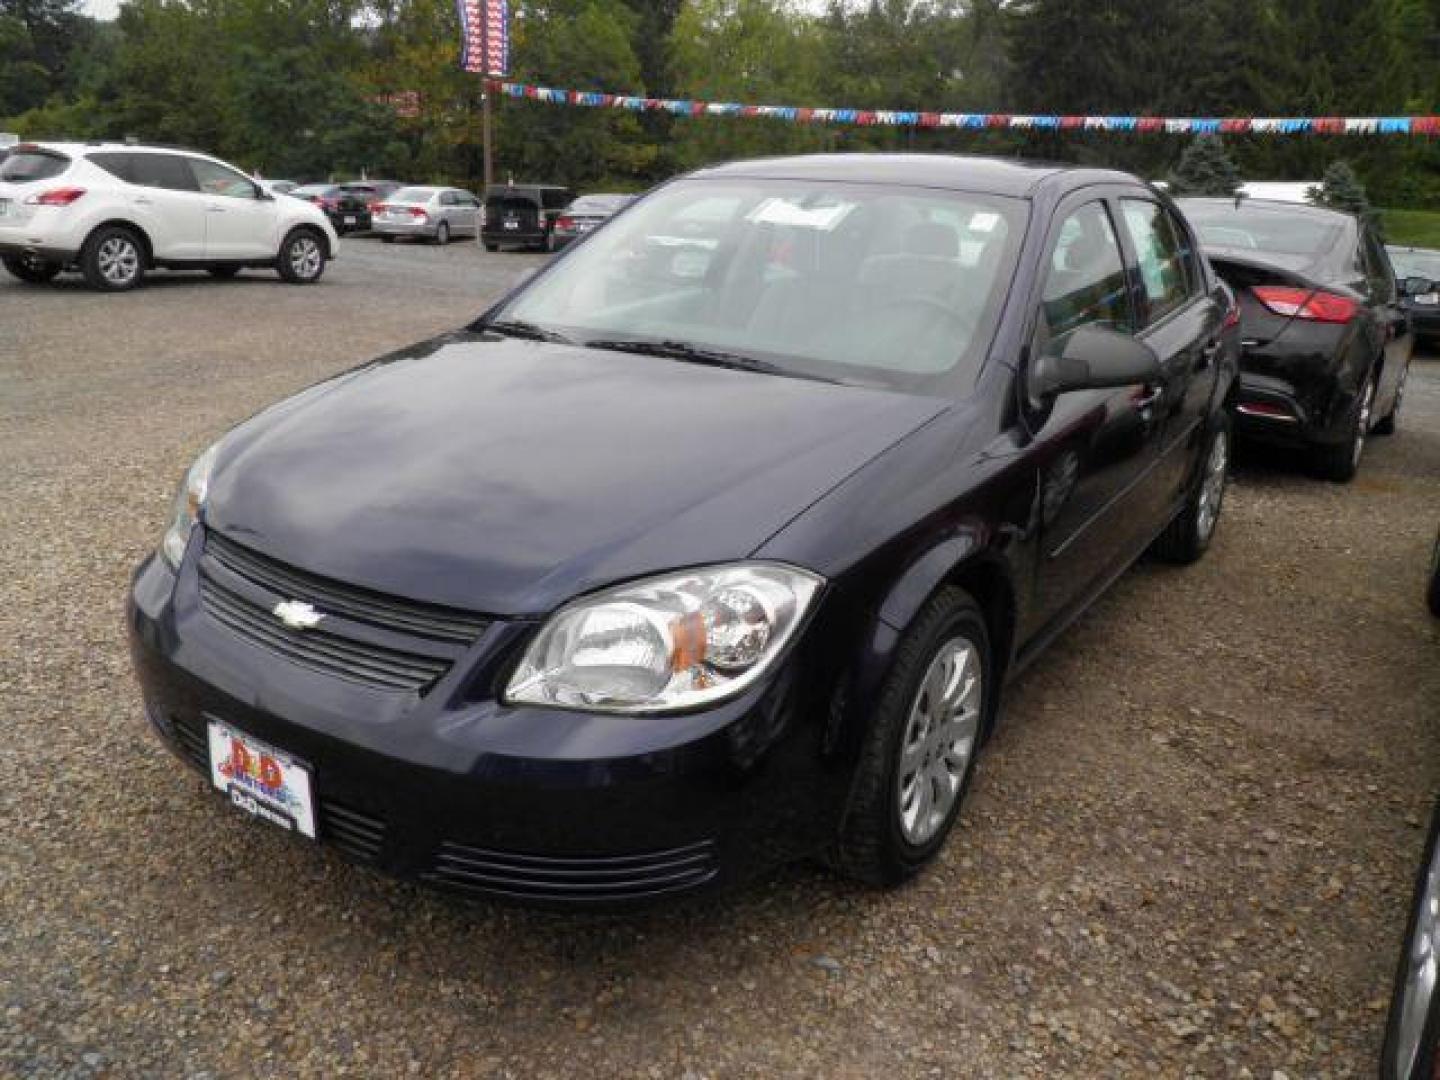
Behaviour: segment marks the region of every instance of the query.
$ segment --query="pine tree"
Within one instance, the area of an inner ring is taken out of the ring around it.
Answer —
[[[1237,167],[1227,154],[1220,138],[1212,135],[1202,135],[1193,140],[1186,148],[1169,180],[1171,190],[1174,195],[1213,196],[1231,196],[1241,184],[1241,176]]]
[[[1370,203],[1364,186],[1352,166],[1344,160],[1333,161],[1325,170],[1320,186],[1310,188],[1307,194],[1312,202],[1354,214],[1379,230],[1381,226],[1380,216]]]

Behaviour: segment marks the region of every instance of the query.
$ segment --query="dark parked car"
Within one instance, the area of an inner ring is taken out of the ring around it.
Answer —
[[[1440,856],[1436,838],[1440,838],[1440,805],[1432,812],[1428,834],[1412,895],[1412,902],[1394,982],[1383,1047],[1380,1074],[1383,1080],[1431,1080],[1440,1073],[1440,997],[1435,993],[1440,970]]]
[[[497,251],[502,245],[553,251],[556,245],[555,225],[562,211],[574,201],[574,193],[567,188],[551,185],[510,184],[489,187],[485,192],[482,240],[487,251]]]
[[[387,181],[364,181],[335,184],[309,184],[294,189],[289,194],[294,197],[305,199],[320,207],[326,213],[337,233],[361,232],[371,230],[373,208],[402,185]]]
[[[1255,438],[1305,447],[1321,476],[1344,482],[1356,474],[1368,433],[1389,434],[1395,430],[1414,341],[1398,296],[1390,259],[1371,226],[1352,215],[1323,207],[1248,199],[1183,199],[1179,202],[1217,272],[1235,289],[1239,300],[1242,344],[1238,432]]]
[[[661,186],[468,326],[322,383],[247,420],[202,454],[185,477],[162,548],[137,569],[127,614],[146,715],[165,742],[240,808],[382,869],[461,892],[551,904],[615,905],[704,889],[813,852],[865,882],[896,883],[919,870],[945,843],[1009,680],[1146,549],[1184,563],[1209,545],[1225,493],[1236,347],[1230,300],[1167,199],[1124,173],[965,157],[858,155],[771,160],[710,168]]]
[[[1402,305],[1416,338],[1417,347],[1423,345],[1430,349],[1440,348],[1440,251],[1422,248],[1391,246],[1387,248],[1396,278],[1396,286]]]
[[[557,217],[554,230],[554,248],[558,250],[592,231],[626,206],[635,200],[636,196],[627,194],[591,194],[578,197]]]

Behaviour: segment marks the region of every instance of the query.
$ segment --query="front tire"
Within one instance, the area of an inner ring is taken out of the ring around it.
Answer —
[[[1381,1076],[1424,1080],[1437,1074],[1437,1037],[1440,1033],[1440,995],[1435,988],[1440,966],[1440,865],[1436,859],[1437,834],[1440,830],[1440,812],[1435,812],[1432,819],[1414,891],[1400,960],[1396,973],[1382,1051]]]
[[[104,226],[94,231],[83,245],[79,261],[84,278],[90,287],[104,291],[126,291],[140,286],[145,272],[145,249],[137,233],[124,226]]]
[[[926,604],[903,638],[886,681],[856,771],[850,802],[832,858],[836,870],[873,885],[894,886],[913,876],[937,855],[952,829],[969,786],[996,694],[990,639],[982,611],[968,593],[958,588],[945,588]]]
[[[294,284],[313,284],[319,281],[324,272],[326,264],[324,239],[312,230],[301,228],[288,234],[281,246],[276,265],[277,271],[284,281]]]
[[[1211,428],[1200,464],[1200,473],[1181,511],[1152,544],[1151,552],[1162,560],[1178,564],[1188,564],[1197,561],[1208,548],[1218,522],[1228,481],[1230,454],[1230,417],[1223,412]]]
[[[1433,615],[1440,617],[1440,536],[1437,537],[1432,553],[1430,575],[1427,588],[1427,602],[1429,609]]]
[[[1342,483],[1351,481],[1358,471],[1366,439],[1370,431],[1376,386],[1376,379],[1373,371],[1367,378],[1357,399],[1353,414],[1350,419],[1351,433],[1349,440],[1337,445],[1318,447],[1314,455],[1314,462],[1317,473],[1323,478]]]
[[[11,255],[3,257],[3,264],[9,273],[20,280],[32,284],[44,284],[53,280],[62,270],[62,264],[48,261],[33,253],[23,255]]]

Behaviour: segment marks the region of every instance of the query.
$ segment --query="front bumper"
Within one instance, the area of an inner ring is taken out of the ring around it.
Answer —
[[[150,724],[180,758],[208,775],[207,719],[218,719],[299,758],[311,768],[320,842],[387,873],[457,892],[551,907],[615,908],[708,889],[745,878],[821,847],[834,833],[849,773],[824,764],[824,705],[803,647],[746,695],[706,711],[673,717],[621,717],[502,705],[485,687],[498,683],[534,624],[494,622],[462,664],[468,670],[425,694],[376,690],[301,667],[231,632],[199,605],[194,539],[179,577],[154,556],[138,568],[126,611],[132,654]]]

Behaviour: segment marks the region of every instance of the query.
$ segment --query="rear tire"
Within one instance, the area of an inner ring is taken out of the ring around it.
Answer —
[[[1394,401],[1388,414],[1375,424],[1373,430],[1374,434],[1386,436],[1394,434],[1397,429],[1398,416],[1402,405],[1405,387],[1409,372],[1409,362],[1402,371],[1396,389]]]
[[[1198,560],[1208,548],[1219,520],[1227,484],[1230,455],[1230,417],[1223,412],[1212,427],[1206,441],[1196,482],[1181,511],[1152,544],[1151,551],[1158,559],[1177,564],[1189,564]]]
[[[499,250],[499,245],[496,243],[485,241],[483,245],[485,252],[494,253]]]
[[[838,872],[873,885],[894,886],[913,876],[938,854],[953,827],[969,786],[998,691],[987,627],[980,607],[960,588],[945,588],[927,602],[903,638],[882,690],[855,775],[849,805],[830,861]]]
[[[383,244],[391,244],[395,243],[396,239],[395,235],[385,234],[381,234],[380,238]]]
[[[134,230],[124,226],[113,225],[100,227],[90,234],[82,248],[79,263],[86,282],[92,288],[104,291],[126,291],[138,287],[144,278],[146,257],[143,242]]]
[[[62,270],[62,264],[45,260],[37,255],[27,254],[25,255],[11,255],[3,257],[3,264],[9,273],[20,280],[32,284],[44,284],[53,280]]]
[[[1371,427],[1371,417],[1376,387],[1376,380],[1373,371],[1368,377],[1358,397],[1350,420],[1351,428],[1351,437],[1342,444],[1322,446],[1314,451],[1314,464],[1317,474],[1326,479],[1341,483],[1349,482],[1356,475],[1363,453],[1365,441]]]
[[[448,223],[441,221],[437,227],[436,236],[436,243],[441,246],[445,246],[449,244],[450,240],[450,229]]]
[[[287,235],[281,246],[276,262],[276,269],[283,280],[292,284],[313,284],[319,281],[324,272],[326,264],[325,240],[316,232],[307,228],[297,228]]]

